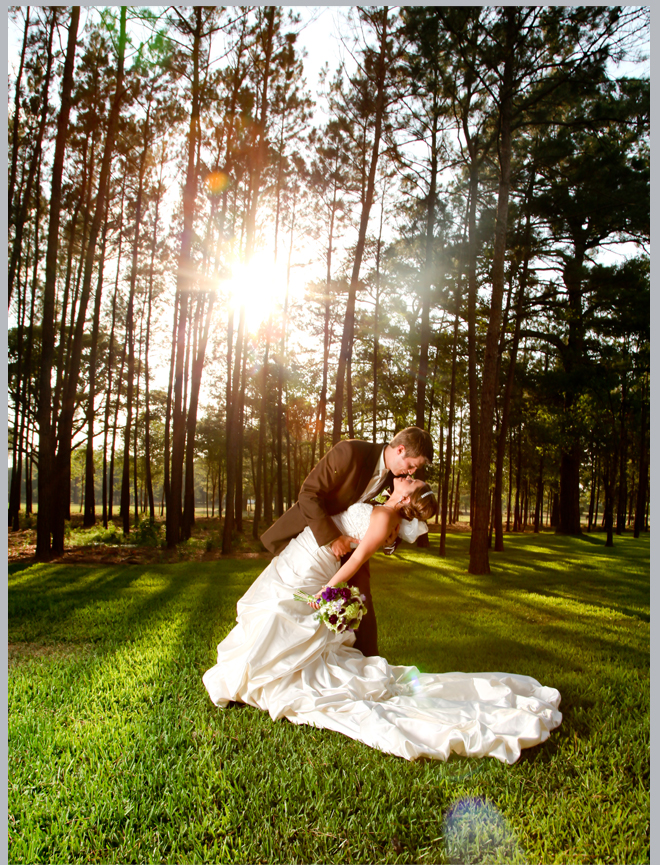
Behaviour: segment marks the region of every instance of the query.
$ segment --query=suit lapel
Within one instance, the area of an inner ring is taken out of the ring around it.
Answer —
[[[358,497],[362,495],[366,489],[374,473],[384,446],[384,444],[373,445],[368,457],[363,463],[360,477]],[[385,479],[385,484],[391,476],[389,472]]]

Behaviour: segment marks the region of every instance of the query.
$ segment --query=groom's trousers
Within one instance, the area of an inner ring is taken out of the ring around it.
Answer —
[[[377,625],[371,593],[369,562],[365,562],[350,580],[350,586],[356,586],[365,597],[365,604],[368,612],[363,618],[356,632],[354,647],[360,651],[366,656],[378,655],[377,634]],[[342,557],[341,564],[345,563],[351,556],[352,552]]]

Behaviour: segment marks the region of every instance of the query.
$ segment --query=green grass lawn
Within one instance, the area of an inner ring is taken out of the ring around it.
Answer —
[[[604,549],[604,537],[565,538],[549,534],[506,536],[507,552],[491,555],[492,575],[482,578],[466,574],[469,535],[450,535],[447,558],[408,546],[389,559],[379,554],[371,565],[381,652],[393,663],[418,665],[423,671],[507,671],[527,674],[561,690],[564,721],[545,744],[525,751],[516,766],[506,766],[491,758],[409,762],[378,752],[335,733],[278,721],[251,707],[214,708],[200,679],[215,659],[215,646],[233,626],[236,601],[263,567],[264,561],[242,560],[138,566],[36,565],[9,569],[9,857],[11,862],[270,862],[643,863],[649,861],[649,539],[616,538],[614,549]]]

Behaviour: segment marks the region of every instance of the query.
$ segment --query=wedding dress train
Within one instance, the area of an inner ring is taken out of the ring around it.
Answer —
[[[446,760],[452,752],[468,756],[491,756],[510,764],[518,759],[521,749],[542,743],[561,722],[560,693],[528,676],[498,672],[426,674],[413,667],[392,665],[380,656],[366,657],[352,646],[355,638],[352,630],[338,635],[314,619],[314,610],[291,596],[296,588],[315,595],[338,570],[339,564],[328,547],[319,547],[308,527],[274,558],[237,604],[237,625],[218,647],[218,663],[204,674],[203,682],[216,706],[226,706],[229,701],[240,701],[269,712],[271,717],[337,731],[375,748],[411,760],[422,756]],[[342,533],[361,539],[369,523],[372,505],[358,503],[334,518]]]

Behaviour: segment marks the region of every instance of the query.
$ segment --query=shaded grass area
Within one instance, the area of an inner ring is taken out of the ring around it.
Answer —
[[[10,569],[9,786],[9,856],[13,862],[473,862],[640,863],[649,861],[649,538],[617,538],[614,550],[590,539],[540,535],[510,536],[505,553],[491,555],[492,575],[479,577],[466,574],[468,535],[449,536],[447,559],[409,546],[371,564],[382,654],[395,664],[415,664],[425,671],[489,670],[525,673],[561,690],[564,721],[545,744],[525,751],[513,768],[488,758],[409,762],[378,752],[335,733],[278,721],[250,707],[214,708],[203,687],[200,675],[214,663],[215,646],[233,627],[236,602],[265,564],[254,560],[113,567],[46,565]]]

